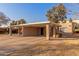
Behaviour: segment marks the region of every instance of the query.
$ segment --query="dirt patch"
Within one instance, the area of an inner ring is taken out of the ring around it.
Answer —
[[[19,37],[13,36],[4,35],[0,36],[0,55],[4,55],[8,56],[6,55],[11,56],[79,56],[79,40],[78,39],[74,40],[75,39],[71,40],[64,40],[66,39],[62,40],[54,40],[56,39],[52,40],[45,40],[45,38],[39,37]]]

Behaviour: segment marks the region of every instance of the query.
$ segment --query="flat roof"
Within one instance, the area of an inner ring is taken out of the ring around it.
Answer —
[[[48,21],[43,21],[45,22],[40,22],[28,23],[24,24],[14,25],[12,26],[40,26],[41,27],[47,25],[45,24],[49,24],[52,22]],[[52,23],[53,24],[60,26],[57,24],[57,23]]]
[[[47,21],[43,22],[36,22],[32,23],[20,24],[21,25],[32,25],[43,24],[49,24],[50,22],[51,21]]]

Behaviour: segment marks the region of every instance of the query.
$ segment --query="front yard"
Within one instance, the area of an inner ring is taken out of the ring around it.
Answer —
[[[4,35],[0,35],[0,55],[7,56],[7,55],[10,56],[17,56],[15,55],[22,56],[73,56],[71,55],[79,56],[79,39],[72,39],[68,40],[70,39],[66,40],[64,37],[64,40],[62,39],[57,40],[59,39],[54,40],[56,39],[52,40],[45,40],[45,38],[43,37],[22,37],[14,36]]]

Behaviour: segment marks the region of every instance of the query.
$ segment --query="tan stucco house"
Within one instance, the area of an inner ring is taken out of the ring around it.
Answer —
[[[30,36],[37,36],[38,38],[38,36],[42,37],[46,37],[47,41],[48,40],[52,37],[53,38],[58,38],[60,33],[62,33],[63,36],[66,32],[66,35],[70,33],[71,34],[73,34],[77,23],[78,25],[79,23],[78,24],[79,20],[73,20],[71,23],[69,20],[65,20],[67,21],[65,22],[54,23],[49,21],[41,22],[30,23],[17,25],[10,26],[9,34],[12,35],[12,29],[17,29],[18,31],[18,33],[17,34],[21,36],[27,36],[25,37]]]
[[[57,37],[57,33],[59,32],[59,24],[55,23],[52,22],[52,23],[49,21],[45,21],[47,22],[38,22],[32,23],[22,24],[18,25],[10,26],[9,34],[12,35],[12,28],[17,28],[18,30],[18,35],[25,36],[38,36],[42,37],[42,36],[46,37],[47,40],[49,40],[51,36],[52,37],[54,38]]]

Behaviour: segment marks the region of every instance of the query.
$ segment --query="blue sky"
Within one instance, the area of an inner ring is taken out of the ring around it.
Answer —
[[[54,6],[58,4],[54,3],[24,3],[26,4],[21,3],[13,4],[11,3],[7,4],[9,3],[5,4],[7,3],[2,4],[4,3],[0,4],[0,11],[4,13],[6,15],[12,20],[17,20],[21,18],[23,18],[28,22],[36,22],[43,21],[47,21],[47,17],[45,16],[46,12]],[[74,17],[75,12],[76,13],[79,13],[79,4],[64,4],[67,9],[73,11],[68,13],[67,12],[67,17],[70,18]],[[76,18],[78,17],[77,15]]]

